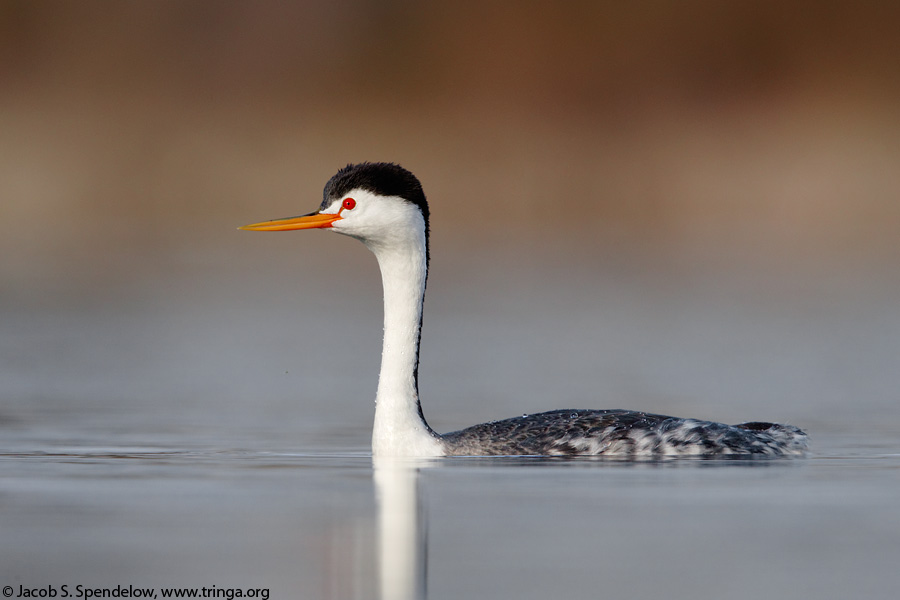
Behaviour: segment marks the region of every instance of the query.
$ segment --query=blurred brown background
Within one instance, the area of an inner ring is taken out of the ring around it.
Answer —
[[[583,236],[710,257],[726,252],[821,259],[896,258],[900,205],[900,9],[896,2],[759,1],[535,2],[207,2],[203,1],[59,2],[4,0],[0,5],[0,215],[0,273],[6,285],[29,286],[74,277],[127,277],[134,264],[117,256],[178,253],[218,240],[236,224],[306,211],[317,204],[322,183],[342,164],[362,160],[398,161],[420,175],[434,207],[437,230],[448,236],[481,236],[490,243],[513,237]]]
[[[271,235],[235,231],[243,223],[309,212],[318,205],[323,183],[344,163],[366,160],[398,161],[421,177],[432,207],[433,257],[423,362],[427,411],[439,431],[520,412],[569,406],[641,408],[718,419],[793,419],[808,428],[857,412],[861,401],[883,417],[896,404],[900,195],[900,3],[886,1],[388,2],[2,1],[0,5],[0,358],[10,419],[58,406],[60,423],[118,413],[126,430],[148,426],[129,412],[134,405],[154,415],[165,397],[180,411],[165,426],[181,427],[193,405],[198,426],[230,409],[236,429],[285,423],[285,440],[315,416],[366,446],[380,339],[379,278],[372,259],[356,243],[323,233]]]

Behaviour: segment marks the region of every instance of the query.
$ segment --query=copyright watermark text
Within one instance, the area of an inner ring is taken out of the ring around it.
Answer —
[[[257,598],[263,600],[269,600],[269,588],[220,588],[216,586],[193,588],[155,588],[117,585],[113,587],[96,587],[79,584],[47,585],[32,587],[21,585],[15,586],[6,585],[2,589],[3,598],[79,598],[83,599],[98,598],[137,598],[157,600],[161,598],[223,598],[227,600],[233,600],[237,598]]]

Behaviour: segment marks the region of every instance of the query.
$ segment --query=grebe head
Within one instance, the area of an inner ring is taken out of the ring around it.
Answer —
[[[322,202],[318,211],[302,216],[263,222],[244,226],[239,229],[262,231],[281,231],[317,228],[329,229],[359,239],[374,249],[392,246],[418,239],[427,244],[429,225],[429,208],[420,182],[411,172],[393,163],[366,163],[346,165],[329,180],[324,189]]]

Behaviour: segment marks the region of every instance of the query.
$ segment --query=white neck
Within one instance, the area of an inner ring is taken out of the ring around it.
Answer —
[[[382,361],[376,400],[376,407],[373,434],[373,454],[384,456],[439,456],[443,454],[442,444],[426,423],[420,411],[416,378],[419,337],[427,269],[424,230],[404,239],[393,238],[388,244],[369,240],[365,242],[376,256],[381,271],[384,291],[384,333]]]

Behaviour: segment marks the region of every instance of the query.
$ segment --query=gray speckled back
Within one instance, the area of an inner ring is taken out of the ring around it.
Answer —
[[[768,423],[746,423],[733,426],[719,423],[622,410],[557,410],[480,424],[442,436],[449,456],[502,455],[528,455],[561,456],[597,455],[627,457],[711,456],[737,455],[758,456],[776,456],[803,455],[807,446],[807,436],[797,427]]]

